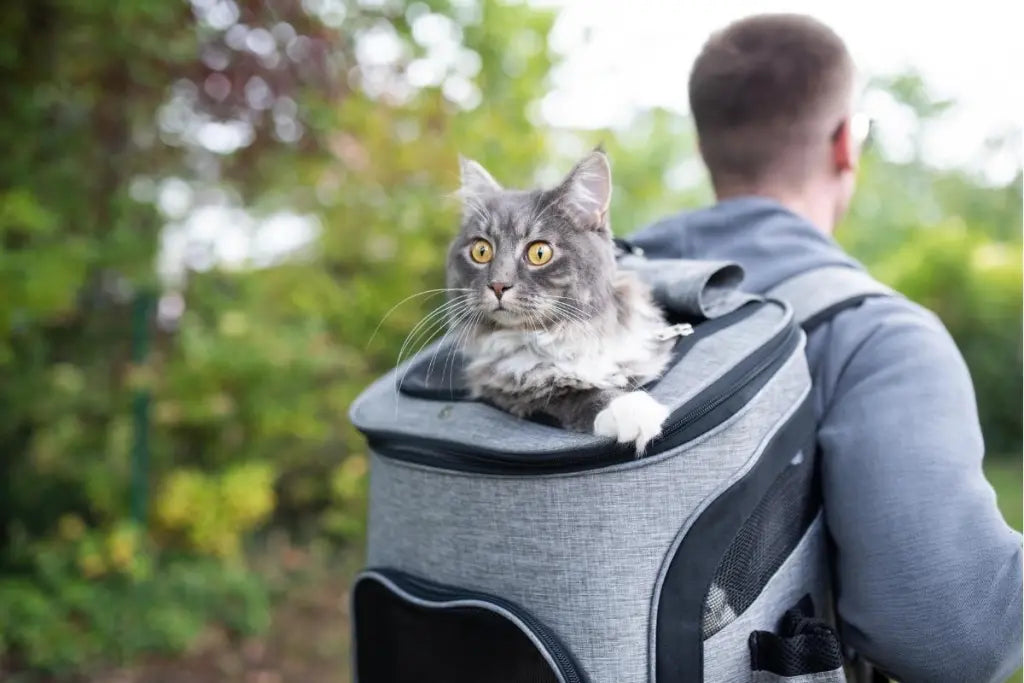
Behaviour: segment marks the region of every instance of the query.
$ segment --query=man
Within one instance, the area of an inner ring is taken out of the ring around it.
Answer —
[[[811,330],[807,347],[818,419],[826,520],[835,549],[836,603],[842,640],[896,680],[962,683],[1004,681],[1022,662],[1022,538],[1004,522],[982,470],[983,445],[971,379],[955,344],[935,316],[904,298],[871,298]],[[855,117],[850,115],[855,71],[843,41],[828,28],[805,16],[761,15],[739,21],[710,38],[695,63],[688,87],[703,160],[708,167],[718,202],[710,208],[667,218],[630,238],[650,256],[733,260],[746,268],[746,287],[762,293],[785,279],[818,266],[839,265],[861,268],[830,236],[852,196],[859,151]]]

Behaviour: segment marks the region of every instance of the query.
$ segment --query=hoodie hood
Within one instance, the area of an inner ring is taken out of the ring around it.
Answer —
[[[742,289],[759,294],[788,278],[818,267],[839,265],[863,269],[862,265],[844,252],[834,239],[816,228],[808,221],[774,200],[758,197],[738,197],[721,201],[709,207],[670,216],[630,236],[627,241],[642,248],[648,258],[681,258],[731,261],[740,265],[745,271]]]

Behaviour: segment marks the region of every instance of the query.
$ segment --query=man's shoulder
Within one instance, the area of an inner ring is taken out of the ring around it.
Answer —
[[[951,340],[949,333],[940,318],[934,312],[895,290],[892,294],[866,297],[860,304],[842,311],[832,318],[829,327],[833,337],[859,339],[863,339],[879,335],[910,334]]]
[[[626,237],[633,244],[658,257],[680,257],[685,251],[683,233],[690,211],[680,211],[661,218],[639,229]]]
[[[841,379],[852,381],[871,375],[887,374],[895,381],[915,381],[913,376],[926,371],[942,375],[954,373],[961,378],[966,374],[966,365],[954,340],[941,320],[933,311],[895,291],[892,295],[869,297],[857,306],[841,311],[828,322],[812,332],[808,340],[809,352],[819,360],[819,368],[831,375],[829,383],[834,385]]]

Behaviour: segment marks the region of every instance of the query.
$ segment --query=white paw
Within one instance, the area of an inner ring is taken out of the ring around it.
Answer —
[[[662,426],[670,411],[644,391],[634,391],[616,398],[596,416],[594,423],[594,431],[596,435],[613,437],[620,443],[634,442],[638,454],[642,454],[649,442],[660,434]]]

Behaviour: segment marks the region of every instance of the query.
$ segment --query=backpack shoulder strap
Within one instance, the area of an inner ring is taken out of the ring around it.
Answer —
[[[800,273],[783,281],[764,293],[765,298],[787,302],[793,310],[795,320],[807,335],[815,327],[829,320],[840,312],[858,305],[867,298],[883,296],[899,296],[896,291],[874,279],[870,274],[858,268],[847,266],[825,266]],[[870,663],[855,653],[844,653],[846,675],[851,682],[862,683],[886,683],[889,679]],[[830,554],[829,563],[834,562],[834,555]]]
[[[767,298],[785,301],[793,308],[795,320],[808,332],[818,325],[830,319],[841,311],[859,304],[867,298],[878,296],[895,296],[895,291],[879,282],[866,272],[857,268],[842,266],[825,266],[800,273],[783,281],[764,293]]]

